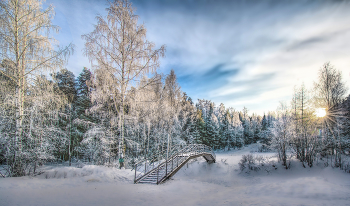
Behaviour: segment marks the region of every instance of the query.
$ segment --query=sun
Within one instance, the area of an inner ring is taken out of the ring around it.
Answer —
[[[317,108],[316,111],[316,116],[318,117],[322,117],[326,116],[326,112],[325,108]]]

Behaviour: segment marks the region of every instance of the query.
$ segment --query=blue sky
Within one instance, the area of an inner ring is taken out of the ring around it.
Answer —
[[[318,75],[318,71],[323,64],[328,61],[343,73],[343,78],[349,88],[350,84],[350,1],[308,1],[304,0],[296,1],[260,1],[256,0],[228,1],[192,0],[184,1],[136,0],[131,1],[139,18],[139,24],[143,23],[147,29],[147,38],[155,43],[157,48],[164,44],[166,45],[166,57],[161,60],[160,72],[165,74],[174,69],[181,87],[192,99],[206,99],[211,100],[217,104],[224,103],[226,107],[233,107],[240,110],[245,106],[252,112],[260,114],[276,109],[280,101],[290,101],[294,85],[300,86],[304,82],[307,87],[311,88]],[[54,36],[62,45],[75,44],[75,53],[70,58],[67,66],[77,77],[84,66],[89,68],[90,64],[87,58],[83,56],[82,50],[84,45],[81,35],[93,31],[93,26],[96,22],[95,18],[98,13],[105,17],[107,1],[93,0],[47,0],[45,4],[54,4],[56,14],[53,23],[61,27],[60,33]]]

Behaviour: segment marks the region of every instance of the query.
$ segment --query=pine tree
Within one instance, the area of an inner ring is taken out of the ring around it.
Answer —
[[[231,122],[232,122],[229,111],[227,108],[224,118],[224,120],[223,118],[221,129],[222,127],[221,142],[222,148],[228,149],[229,150],[231,146],[232,142],[232,137],[231,139],[232,133],[232,127]]]
[[[75,113],[75,117],[73,121],[73,123],[75,126],[75,137],[73,141],[73,145],[75,145],[73,152],[75,152],[78,156],[79,150],[81,150],[80,144],[83,139],[84,134],[85,134],[92,125],[96,122],[88,112],[92,105],[90,99],[90,92],[91,90],[88,85],[89,84],[91,83],[91,72],[85,66],[84,68],[76,80],[76,86],[77,96],[76,101],[74,104]]]
[[[207,134],[205,122],[203,118],[202,112],[203,111],[197,108],[197,122],[196,122],[199,135],[198,134],[199,139],[197,139],[197,143],[200,144],[210,145],[209,144],[209,142],[207,138]]]
[[[76,100],[77,96],[76,84],[75,79],[75,75],[70,71],[66,69],[63,69],[53,75],[54,77],[54,79],[57,84],[59,90],[67,97],[69,104],[73,104]]]
[[[268,124],[265,113],[263,116],[262,123],[262,130],[267,130]]]
[[[75,133],[77,127],[73,127],[73,121],[76,117],[75,104],[77,97],[77,92],[76,87],[75,76],[72,72],[67,70],[68,69],[63,69],[53,75],[55,81],[57,85],[60,92],[64,94],[68,101],[68,103],[62,111],[61,114],[60,123],[60,127],[64,130],[65,130],[70,140],[69,141],[67,152],[68,154],[65,156],[67,157],[69,161],[69,165],[71,165],[71,161],[72,153],[76,145],[75,143],[77,142]]]
[[[76,82],[77,88],[77,100],[75,104],[76,108],[77,117],[81,119],[89,120],[90,116],[86,114],[86,111],[91,107],[91,103],[89,95],[90,95],[90,90],[88,84],[91,80],[91,72],[85,66],[83,70],[78,77]]]

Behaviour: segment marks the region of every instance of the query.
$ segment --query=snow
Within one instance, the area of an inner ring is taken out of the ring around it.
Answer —
[[[38,176],[32,177],[0,178],[0,205],[122,205],[350,205],[350,175],[338,169],[324,168],[317,166],[310,168],[303,168],[299,162],[293,160],[291,170],[285,170],[279,164],[278,169],[268,173],[264,171],[252,172],[248,174],[240,172],[238,163],[243,155],[255,150],[256,145],[251,145],[240,150],[216,153],[217,159],[216,164],[207,164],[203,158],[198,158],[182,168],[172,179],[160,185],[133,184],[134,171],[127,169],[121,169],[98,166],[86,165],[81,168],[46,166],[46,172]],[[262,155],[273,159],[274,153],[251,153],[255,155]]]

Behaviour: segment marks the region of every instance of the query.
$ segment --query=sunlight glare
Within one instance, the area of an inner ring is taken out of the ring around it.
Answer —
[[[326,116],[326,112],[325,108],[320,108],[316,109],[316,116],[318,117],[322,117]]]

